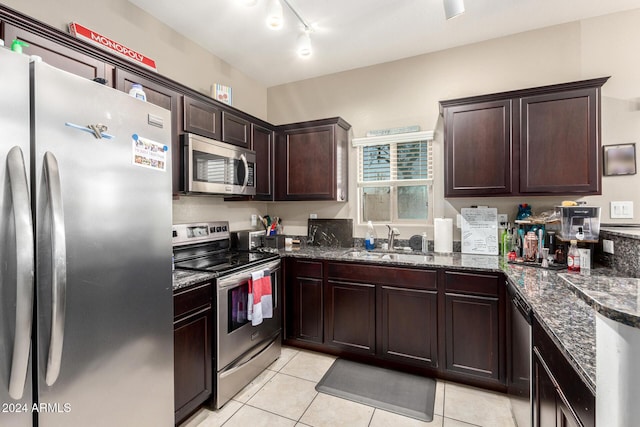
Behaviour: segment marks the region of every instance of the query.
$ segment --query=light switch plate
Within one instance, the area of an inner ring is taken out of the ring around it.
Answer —
[[[317,214],[315,213],[311,213],[309,216],[310,219],[317,219]]]
[[[633,205],[633,201],[612,201],[610,204],[610,217],[613,219],[634,219]]]

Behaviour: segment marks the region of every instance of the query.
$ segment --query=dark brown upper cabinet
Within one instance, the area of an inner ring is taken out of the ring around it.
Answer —
[[[0,25],[3,30],[2,37],[8,45],[14,40],[20,40],[30,45],[24,48],[24,53],[30,55],[36,55],[41,57],[43,61],[55,67],[76,75],[92,80],[95,79],[105,79],[110,87],[114,87],[114,67],[100,60],[74,49],[67,47],[38,35],[5,22]]]
[[[445,197],[509,196],[522,195],[588,195],[601,194],[600,88],[609,78],[605,77],[596,79],[444,101],[440,102],[444,119],[445,165]]]
[[[222,135],[221,117],[222,111],[218,106],[211,103],[207,103],[196,100],[188,96],[183,96],[183,128],[185,132],[192,133],[205,137],[220,140]]]
[[[228,143],[249,149],[251,145],[251,124],[248,120],[226,111],[222,111],[222,141]]]
[[[348,200],[348,154],[349,130],[351,126],[340,117],[286,125],[278,127],[279,136],[276,145],[276,200],[330,200],[343,202]]]
[[[271,129],[255,124],[251,124],[252,138],[252,143],[251,148],[256,154],[255,176],[256,178],[256,193],[253,200],[273,200],[274,194],[274,160],[275,138],[275,132]]]
[[[446,173],[446,196],[472,196],[482,193],[489,195],[509,195],[512,191],[512,118],[512,99],[455,106],[445,109],[446,137],[445,163]]]

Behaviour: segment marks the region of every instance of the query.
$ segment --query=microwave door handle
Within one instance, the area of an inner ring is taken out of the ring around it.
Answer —
[[[30,205],[29,189],[22,150],[16,146],[9,151],[7,158],[7,167],[14,218],[16,238],[16,298],[15,329],[13,351],[9,384],[9,394],[11,398],[18,400],[23,396],[29,360],[31,339],[33,306],[34,266],[34,251],[33,226]]]
[[[249,169],[247,160],[245,154],[241,154],[240,157],[244,164],[245,170],[245,175],[244,182],[241,191],[243,194],[248,184],[249,173]]]
[[[67,277],[65,227],[62,202],[62,194],[58,164],[55,156],[48,151],[44,156],[43,170],[48,194],[48,203],[51,226],[52,300],[51,329],[48,359],[45,377],[45,381],[48,386],[52,386],[56,381],[60,372],[64,333],[66,306],[66,291]]]

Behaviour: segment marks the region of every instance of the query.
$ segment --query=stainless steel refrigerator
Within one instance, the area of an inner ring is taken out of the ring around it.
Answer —
[[[0,425],[4,427],[27,426],[170,426],[174,423],[173,372],[173,316],[171,262],[171,217],[170,112],[94,82],[61,71],[41,62],[29,63],[28,57],[0,48],[0,308]]]

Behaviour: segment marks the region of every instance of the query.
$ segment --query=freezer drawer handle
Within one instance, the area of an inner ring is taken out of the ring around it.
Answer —
[[[66,252],[65,229],[62,201],[62,195],[59,170],[57,160],[51,152],[46,152],[44,156],[43,169],[48,195],[48,204],[51,226],[51,253],[52,275],[51,279],[52,299],[51,330],[49,352],[45,380],[48,386],[53,385],[59,376],[63,346],[66,303]]]
[[[100,124],[83,126],[74,124],[69,122],[65,122],[65,126],[75,129],[90,133],[97,139],[112,139],[116,136],[106,133],[107,127],[106,125]]]
[[[13,352],[9,384],[9,395],[14,399],[18,400],[23,396],[29,362],[30,346],[31,342],[34,275],[34,242],[29,190],[23,154],[21,149],[15,145],[9,152],[7,158],[7,163],[16,234],[16,309],[15,330]]]

